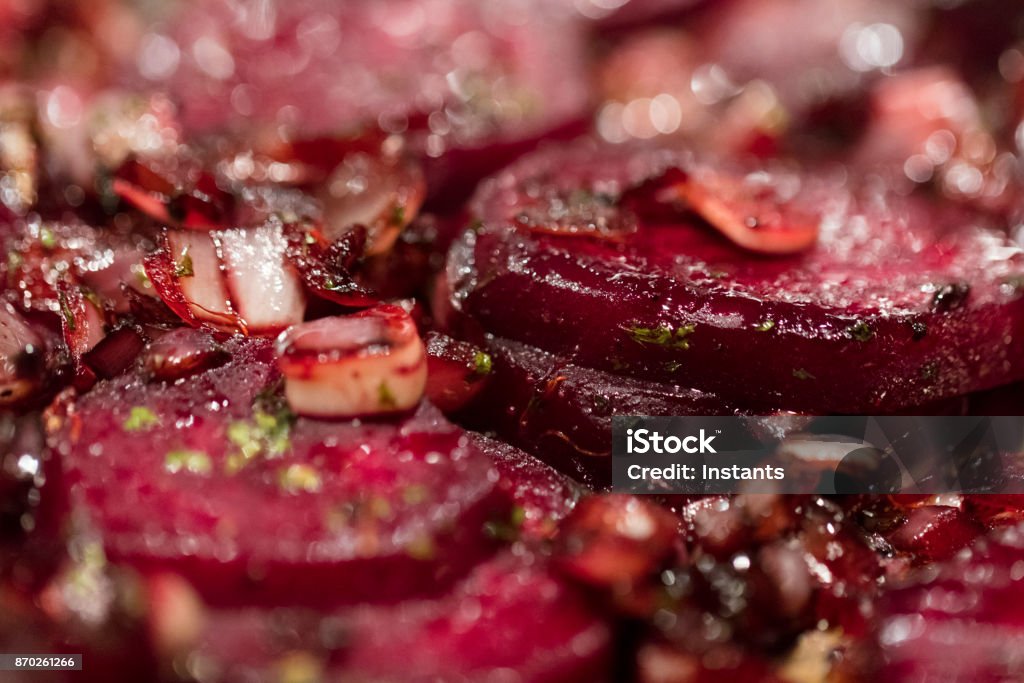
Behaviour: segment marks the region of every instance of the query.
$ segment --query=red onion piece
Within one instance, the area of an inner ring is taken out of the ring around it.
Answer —
[[[281,224],[272,221],[258,227],[206,232],[167,229],[162,235],[160,247],[146,259],[146,271],[157,292],[167,305],[186,322],[195,326],[203,325],[224,331],[255,335],[271,335],[301,321],[305,312],[305,299],[299,279],[290,263],[285,262],[287,244]]]

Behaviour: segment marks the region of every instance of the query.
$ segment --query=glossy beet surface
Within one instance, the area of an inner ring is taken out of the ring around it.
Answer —
[[[1019,345],[1024,343],[1024,304],[1015,285],[1024,268],[1019,248],[983,217],[887,192],[824,172],[804,175],[768,168],[756,169],[741,180],[752,201],[765,202],[786,221],[794,211],[805,221],[809,211],[821,229],[817,245],[801,255],[772,258],[746,254],[686,211],[631,190],[646,179],[657,183],[663,168],[698,164],[673,151],[601,148],[583,142],[569,151],[551,150],[526,159],[486,183],[473,205],[482,225],[460,238],[449,255],[448,278],[452,306],[492,333],[532,344],[581,365],[715,392],[728,398],[815,412],[884,412],[995,385],[1022,376]]]
[[[486,523],[507,519],[508,503],[496,487],[491,461],[433,409],[425,406],[408,420],[380,423],[296,421],[280,401],[268,343],[232,340],[226,346],[232,361],[176,383],[148,382],[145,373],[134,373],[99,385],[85,397],[67,402],[51,417],[51,441],[63,459],[73,504],[100,536],[110,557],[141,567],[174,568],[189,577],[209,600],[225,602],[247,599],[318,604],[388,600],[438,590],[492,550],[493,542],[485,532]]]

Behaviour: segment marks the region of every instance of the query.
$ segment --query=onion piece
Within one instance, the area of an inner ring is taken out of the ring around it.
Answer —
[[[158,294],[177,315],[193,326],[206,326],[223,331],[257,335],[273,335],[302,320],[305,312],[305,298],[298,276],[285,258],[287,245],[282,226],[274,221],[258,227],[206,232],[183,230],[166,230],[161,237],[159,249],[145,259],[146,272]]]
[[[305,308],[305,299],[301,284],[285,259],[287,244],[280,223],[271,222],[256,228],[237,228],[218,232],[227,284],[236,309],[250,331],[279,331],[288,325],[302,321]]]
[[[687,171],[672,167],[660,178],[650,182],[656,186],[654,195],[656,200],[663,202],[680,202],[737,245],[751,251],[767,254],[783,255],[805,251],[816,243],[820,229],[820,216],[814,215],[778,197],[774,187],[730,174],[703,168]]]
[[[325,318],[295,326],[281,335],[278,341],[279,366],[285,378],[285,394],[292,410],[306,416],[345,418],[392,413],[409,410],[417,405],[424,394],[427,378],[427,362],[425,348],[411,316],[398,305],[384,304],[351,315]]]
[[[327,180],[318,195],[324,206],[325,236],[333,242],[355,225],[365,225],[369,232],[366,252],[371,256],[389,252],[393,247],[402,229],[406,227],[418,213],[426,195],[426,184],[421,170],[411,163],[382,159],[363,153],[354,153],[345,158]]]

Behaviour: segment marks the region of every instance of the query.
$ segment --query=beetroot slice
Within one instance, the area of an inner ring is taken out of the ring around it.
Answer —
[[[485,184],[474,205],[483,225],[461,237],[449,254],[448,281],[452,306],[493,334],[535,345],[580,365],[667,382],[679,382],[732,399],[816,412],[882,412],[994,386],[1024,376],[1024,302],[1016,287],[1024,270],[1020,250],[999,231],[984,228],[983,218],[949,206],[867,189],[853,191],[827,174],[801,175],[764,168],[746,176],[743,183],[770,196],[794,196],[821,221],[818,245],[803,254],[777,258],[757,257],[743,252],[695,218],[656,201],[617,203],[618,194],[675,166],[692,167],[696,162],[675,152],[596,147],[586,142],[567,151],[553,150],[530,157]],[[631,217],[639,223],[636,231],[615,230],[615,240],[587,237]],[[567,228],[555,236],[531,229],[554,222]]]
[[[997,531],[976,543],[972,549],[937,567],[925,569],[913,583],[891,591],[880,604],[881,618],[877,634],[881,657],[881,670],[872,677],[876,680],[909,681],[928,680],[994,682],[1020,679],[1024,672],[1021,645],[1024,640],[1024,619],[1020,611],[1024,590],[1019,574],[1024,558],[1024,531],[1020,526]]]
[[[272,602],[324,604],[390,600],[441,590],[494,548],[485,526],[493,519],[508,519],[508,500],[496,486],[492,462],[428,405],[403,421],[371,423],[293,420],[272,395],[277,377],[269,341],[234,339],[224,344],[233,360],[177,383],[151,382],[143,370],[100,383],[88,394],[55,409],[50,441],[63,458],[72,504],[99,533],[109,557],[145,569],[167,569],[183,573],[210,602]]]
[[[486,389],[465,412],[471,424],[479,428],[495,429],[502,437],[585,483],[598,486],[608,485],[610,479],[611,423],[612,415],[715,415],[737,413],[769,414],[775,412],[766,406],[739,408],[714,395],[672,384],[643,381],[575,365],[534,347],[503,339],[492,339],[486,348],[493,360],[492,378]]]
[[[400,606],[355,608],[326,615],[296,610],[224,610],[208,613],[206,629],[194,656],[215,666],[222,682],[265,679],[288,670],[312,670],[321,674],[317,680],[394,682],[499,680],[503,671],[515,671],[521,683],[564,683],[607,680],[610,665],[609,628],[576,591],[548,572],[541,556],[525,550],[517,554],[508,553],[479,566],[449,594],[439,599],[406,603]]]

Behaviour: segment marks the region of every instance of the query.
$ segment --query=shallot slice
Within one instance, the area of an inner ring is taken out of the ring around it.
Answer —
[[[225,331],[257,335],[273,335],[302,320],[305,312],[305,297],[299,278],[285,256],[287,243],[280,224],[270,222],[258,227],[206,232],[187,230],[165,230],[160,248],[146,259],[146,272],[161,298],[182,319],[195,326],[206,326]]]
[[[398,305],[384,304],[351,315],[325,318],[295,326],[282,334],[278,341],[279,365],[285,378],[285,395],[293,411],[307,416],[345,418],[392,413],[408,410],[416,406],[424,394],[427,377],[427,361],[425,347],[409,314]]]
[[[779,196],[771,181],[761,183],[762,173],[744,178],[708,169],[699,169],[689,172],[673,167],[656,181],[655,199],[665,202],[678,201],[698,215],[733,243],[745,249],[765,254],[784,255],[805,251],[816,243],[820,229],[820,217],[803,210],[792,202]]]

